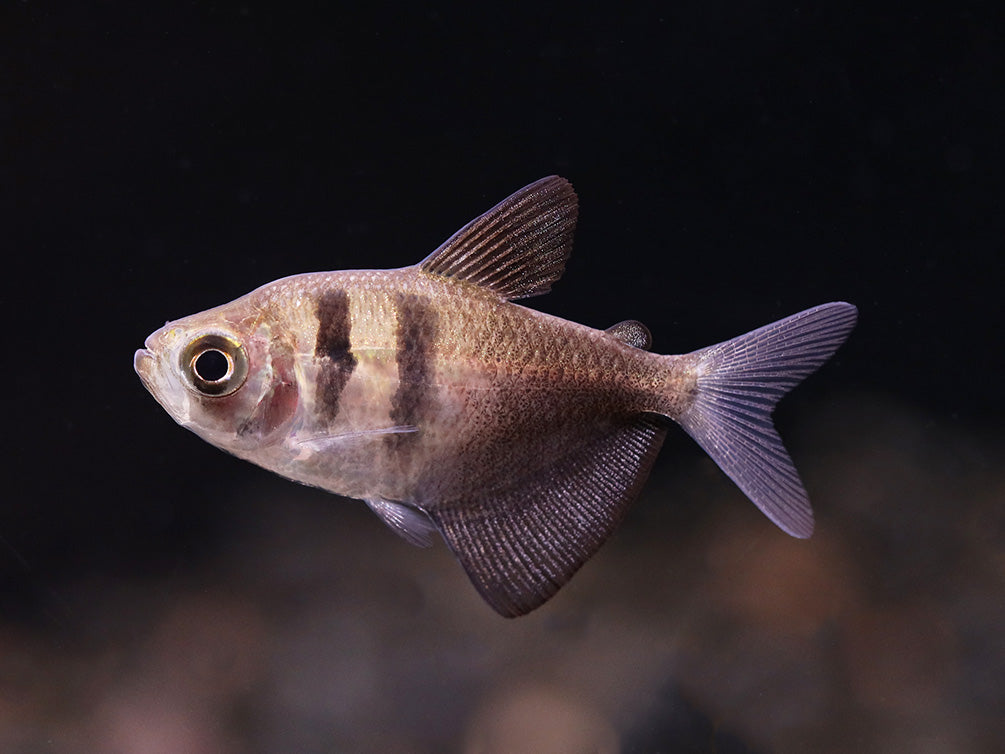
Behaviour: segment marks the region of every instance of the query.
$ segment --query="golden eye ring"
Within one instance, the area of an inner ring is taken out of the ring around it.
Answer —
[[[249,366],[246,352],[241,344],[229,336],[219,333],[206,333],[193,339],[182,352],[180,359],[180,369],[190,386],[200,394],[212,397],[222,397],[232,394],[242,386],[247,379]]]

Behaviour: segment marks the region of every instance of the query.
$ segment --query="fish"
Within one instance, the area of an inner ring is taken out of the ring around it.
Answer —
[[[652,353],[650,332],[640,321],[626,320],[602,331],[513,303],[549,291],[566,269],[578,215],[578,197],[567,179],[551,175],[522,188],[462,228],[416,265],[395,269],[304,273],[276,280],[226,304],[170,322],[150,335],[134,357],[134,368],[146,388],[175,421],[217,447],[289,479],[364,502],[395,532],[412,544],[426,547],[441,535],[484,600],[503,617],[523,616],[548,601],[610,537],[642,490],[670,426],[681,426],[772,522],[793,537],[810,537],[815,521],[805,488],[771,420],[778,400],[831,357],[856,325],[857,308],[843,301],[819,305],[727,341],[678,356]]]

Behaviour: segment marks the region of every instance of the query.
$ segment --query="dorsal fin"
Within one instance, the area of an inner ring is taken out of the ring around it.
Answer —
[[[625,320],[612,326],[605,331],[622,342],[639,349],[644,350],[649,350],[652,342],[651,333],[643,323],[636,320]]]
[[[418,265],[424,272],[465,280],[491,289],[506,299],[519,299],[546,293],[561,276],[570,253],[578,212],[577,197],[570,183],[559,176],[549,176],[524,187],[460,229]]]
[[[454,501],[427,511],[480,593],[495,610],[507,618],[522,615],[545,603],[599,549],[621,520],[628,507],[641,490],[665,436],[665,425],[650,415],[643,415],[583,444],[561,460],[525,478],[509,489],[477,493],[468,499]]]

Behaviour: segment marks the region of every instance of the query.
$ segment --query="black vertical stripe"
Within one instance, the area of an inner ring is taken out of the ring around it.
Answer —
[[[322,361],[315,392],[316,404],[322,417],[331,422],[338,414],[340,397],[358,361],[350,351],[350,327],[349,296],[345,290],[339,289],[325,292],[319,300],[316,312],[319,324],[314,357]]]
[[[396,360],[398,369],[398,386],[391,403],[390,420],[395,426],[419,426],[424,413],[430,410],[430,392],[434,346],[438,325],[438,314],[425,297],[404,293],[397,296]],[[410,434],[388,435],[389,442],[396,444],[415,436]]]

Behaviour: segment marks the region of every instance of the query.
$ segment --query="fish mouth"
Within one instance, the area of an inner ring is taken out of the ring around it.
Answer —
[[[140,378],[145,388],[153,394],[153,377],[156,365],[156,359],[153,353],[147,349],[143,348],[136,351],[134,355],[134,369]]]
[[[185,426],[189,426],[189,414],[188,399],[183,388],[169,370],[164,370],[163,355],[149,348],[141,348],[134,353],[134,368],[144,387],[175,421]]]

